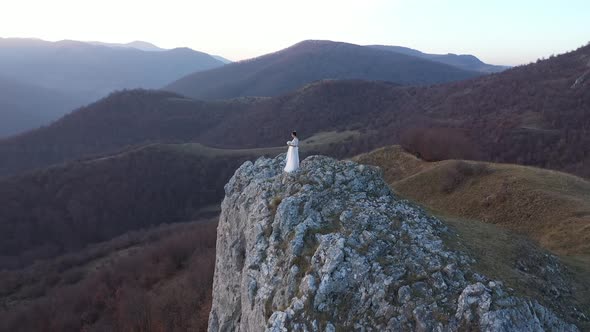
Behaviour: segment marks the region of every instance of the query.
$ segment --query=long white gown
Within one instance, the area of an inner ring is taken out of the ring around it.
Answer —
[[[294,138],[292,141],[288,141],[287,144],[289,147],[287,153],[286,161],[286,165],[284,169],[284,171],[289,173],[295,171],[299,168],[299,164],[298,145],[299,141],[298,138]]]

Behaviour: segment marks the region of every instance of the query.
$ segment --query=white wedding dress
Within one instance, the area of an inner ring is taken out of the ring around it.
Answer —
[[[296,171],[299,167],[299,163],[298,146],[299,141],[298,138],[294,138],[292,141],[288,141],[287,144],[289,146],[287,154],[286,163],[286,167],[285,165],[284,171],[289,173],[292,172]]]

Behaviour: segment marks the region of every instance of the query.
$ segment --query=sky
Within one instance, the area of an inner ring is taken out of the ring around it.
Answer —
[[[430,53],[474,54],[487,63],[507,65],[525,64],[541,58],[575,49],[590,42],[590,0],[388,0],[199,0],[0,0],[0,37],[31,37],[54,41],[66,39],[87,41],[122,42],[141,40],[150,42],[164,48],[187,47],[212,54],[220,55],[234,61],[253,57],[279,50],[306,39],[324,39],[365,45],[374,44],[406,46]]]

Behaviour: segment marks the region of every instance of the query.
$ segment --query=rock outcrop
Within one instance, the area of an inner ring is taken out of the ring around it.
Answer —
[[[586,72],[577,78],[574,83],[571,87],[573,89],[580,88],[586,85],[587,82],[590,77],[590,71],[586,71]]]
[[[302,162],[300,170],[292,174],[283,174],[284,156],[273,159],[263,158],[243,164],[225,187],[226,194],[218,227],[217,252],[212,308],[209,320],[209,331],[335,331],[348,330],[371,331],[444,331],[470,330],[493,331],[578,331],[575,327],[533,299],[518,297],[500,281],[491,280],[473,270],[473,259],[465,253],[450,250],[445,247],[442,236],[447,230],[444,224],[413,205],[396,197],[382,179],[378,169],[348,161],[340,161],[320,156],[312,156]]]

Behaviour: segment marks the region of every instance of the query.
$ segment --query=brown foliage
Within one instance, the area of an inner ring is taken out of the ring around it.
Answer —
[[[477,159],[481,154],[474,142],[474,140],[467,135],[464,130],[449,128],[413,128],[404,132],[401,137],[400,143],[406,150],[411,152],[421,159],[428,161],[437,161],[447,159]]]
[[[216,222],[196,222],[182,226],[165,227],[158,231],[145,234],[140,245],[126,256],[122,256],[115,243],[106,244],[111,250],[109,258],[112,262],[97,269],[87,269],[79,282],[72,284],[45,285],[44,296],[27,295],[20,293],[18,288],[11,289],[2,299],[4,308],[0,307],[1,331],[102,331],[106,330],[121,331],[205,331],[211,299],[211,290],[215,258],[215,238]],[[15,275],[29,275],[31,280],[44,278],[46,270],[35,270],[6,272]],[[59,261],[46,263],[45,268],[51,270]],[[91,259],[85,264],[93,264]]]
[[[213,157],[189,151],[184,152],[165,145],[154,145],[113,156],[76,162],[0,181],[0,200],[3,204],[0,214],[0,268],[18,268],[38,260],[81,249],[88,244],[104,241],[128,231],[162,223],[189,221],[199,216],[199,208],[218,203],[223,196],[223,186],[239,165],[250,157],[246,155]]]

